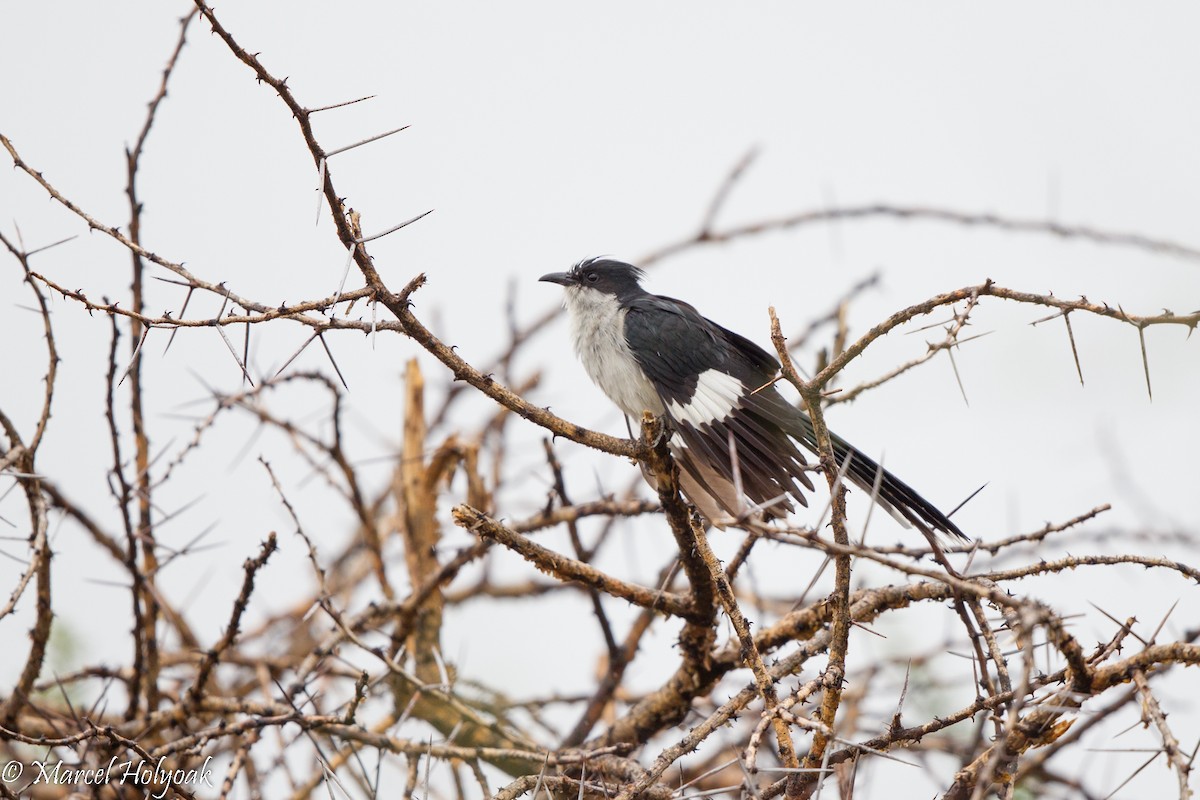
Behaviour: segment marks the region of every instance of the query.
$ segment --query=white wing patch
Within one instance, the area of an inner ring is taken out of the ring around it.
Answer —
[[[714,369],[709,369],[698,376],[697,385],[692,397],[684,405],[674,400],[668,404],[667,409],[671,417],[680,422],[686,422],[696,427],[726,419],[739,404],[747,390],[737,378]]]

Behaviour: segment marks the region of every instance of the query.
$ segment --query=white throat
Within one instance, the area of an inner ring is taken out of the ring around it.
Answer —
[[[624,322],[627,311],[623,309],[615,296],[584,287],[570,286],[565,290],[565,304],[570,317],[573,345],[588,375],[621,410],[636,422],[640,420],[643,411],[650,411],[656,415],[663,414],[664,408],[659,396],[638,365],[624,337]]]

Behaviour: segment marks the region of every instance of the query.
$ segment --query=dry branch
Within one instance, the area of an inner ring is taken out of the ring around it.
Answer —
[[[1027,578],[1134,565],[1200,581],[1198,565],[1166,555],[1125,552],[1046,554],[1075,528],[1108,545],[1089,523],[1108,506],[966,550],[855,545],[846,528],[845,492],[823,421],[824,405],[853,398],[970,341],[962,333],[979,307],[998,299],[1063,318],[1082,382],[1070,314],[1087,314],[1131,326],[1138,333],[1149,388],[1144,331],[1154,325],[1200,325],[1200,312],[1134,315],[1115,304],[1024,292],[986,282],[948,291],[897,311],[851,342],[848,319],[862,283],[803,331],[802,339],[836,327],[814,378],[800,380],[774,314],[772,331],[784,378],[796,385],[814,426],[830,500],[829,530],[744,522],[742,544],[724,567],[680,488],[663,421],[646,417],[636,440],[590,431],[529,401],[542,372],[522,366],[554,312],[522,324],[512,299],[498,357],[475,363],[437,336],[410,307],[424,274],[394,290],[372,257],[360,218],[339,193],[330,162],[342,150],[322,146],[312,116],[347,104],[311,108],[200,0],[180,31],[125,167],[131,220],[125,229],[100,220],[0,136],[21,177],[102,236],[91,247],[120,247],[132,262],[132,285],[100,300],[67,286],[57,266],[31,267],[35,250],[0,233],[35,301],[30,326],[46,343],[30,420],[0,408],[0,475],[14,480],[22,563],[8,586],[0,620],[32,607],[29,644],[13,684],[0,691],[0,755],[27,762],[31,747],[94,770],[113,757],[155,760],[183,769],[221,758],[218,796],[348,796],[573,797],[801,797],[836,791],[866,798],[860,775],[904,749],[947,799],[1030,793],[1047,784],[1084,791],[1053,768],[1140,699],[1144,729],[1170,766],[1181,797],[1188,797],[1194,727],[1180,715],[1164,674],[1200,665],[1196,630],[1162,642],[1114,614],[1107,639],[1086,650],[1067,610],[1025,593]],[[322,211],[365,286],[284,304],[265,301],[215,275],[201,275],[143,245],[143,203],[137,189],[142,154],[196,16],[294,122],[320,184]],[[271,483],[262,502],[282,507],[294,528],[243,564],[241,588],[211,636],[164,578],[167,564],[194,562],[201,538],[168,550],[160,530],[178,511],[158,508],[233,418],[278,437],[259,458]],[[402,337],[433,359],[409,362],[391,430],[403,430],[400,446],[380,473],[368,467],[347,427],[345,380],[334,358],[319,372],[294,371],[290,360],[270,379],[253,374],[248,340],[299,325],[329,353],[340,332]],[[111,508],[85,508],[86,485],[75,475],[42,475],[37,450],[52,433],[63,325],[51,325],[51,298],[67,301],[56,313],[103,320],[109,345],[99,405],[111,461],[93,481],[111,488]],[[57,595],[51,595],[51,567],[79,553],[51,551],[52,514],[57,511],[121,578],[129,618],[113,627],[127,642],[125,659],[53,673],[48,656]],[[821,210],[723,228],[718,221],[753,158],[752,152],[720,184],[694,236],[655,251],[643,264],[714,243],[849,219],[927,220],[1076,239],[1196,260],[1196,248],[1141,235],[929,208],[881,205]],[[558,630],[525,630],[521,604],[551,603],[570,591],[587,598],[592,618],[561,622],[595,632],[579,663],[599,664],[587,685],[563,688],[552,675],[536,697],[509,696],[508,676],[490,668],[465,678],[444,644],[472,640],[471,613],[490,609],[533,671]],[[208,395],[184,442],[166,446],[149,386],[160,379],[144,345],[210,328],[219,332],[236,365]],[[847,367],[884,335],[943,308],[954,314],[928,352],[831,398],[828,392]],[[640,465],[655,487],[652,500],[584,483],[546,433]],[[859,643],[880,621],[904,621],[943,604],[959,616],[944,640],[894,644],[901,655],[877,657]],[[650,587],[631,579],[611,544],[629,535],[632,553],[671,540],[677,552]],[[308,558],[285,603],[266,603],[260,588],[271,553],[293,546]],[[346,513],[344,526],[332,531],[305,516],[307,494]],[[548,576],[530,580],[497,573],[500,546]],[[166,279],[177,312],[147,311],[147,277]],[[754,580],[776,559],[794,571],[783,590]],[[311,483],[293,485],[270,465],[290,458],[309,470]],[[316,416],[298,417],[283,388],[321,399]],[[935,717],[931,685],[948,674],[955,683]],[[188,314],[195,294],[221,299],[215,315]],[[948,651],[970,651],[970,665],[937,661]],[[349,317],[361,302],[371,303],[371,320]],[[427,414],[426,392],[446,399]],[[365,135],[354,148],[403,129]],[[470,400],[483,412],[452,415]],[[1173,543],[1194,547],[1194,530]]]

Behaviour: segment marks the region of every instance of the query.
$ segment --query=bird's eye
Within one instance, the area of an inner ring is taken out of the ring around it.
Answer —
[[[590,272],[586,274],[586,278],[587,282],[592,283],[597,282],[598,278],[598,274],[594,272]]]

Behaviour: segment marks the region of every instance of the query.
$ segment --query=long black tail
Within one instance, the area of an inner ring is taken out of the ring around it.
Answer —
[[[874,497],[879,504],[893,514],[926,532],[941,533],[962,540],[969,539],[947,516],[908,485],[836,434],[829,432],[838,468],[844,467],[848,458],[850,463],[846,470],[846,478],[853,484]],[[812,422],[806,414],[797,414],[801,429],[790,433],[814,454],[818,450]]]

